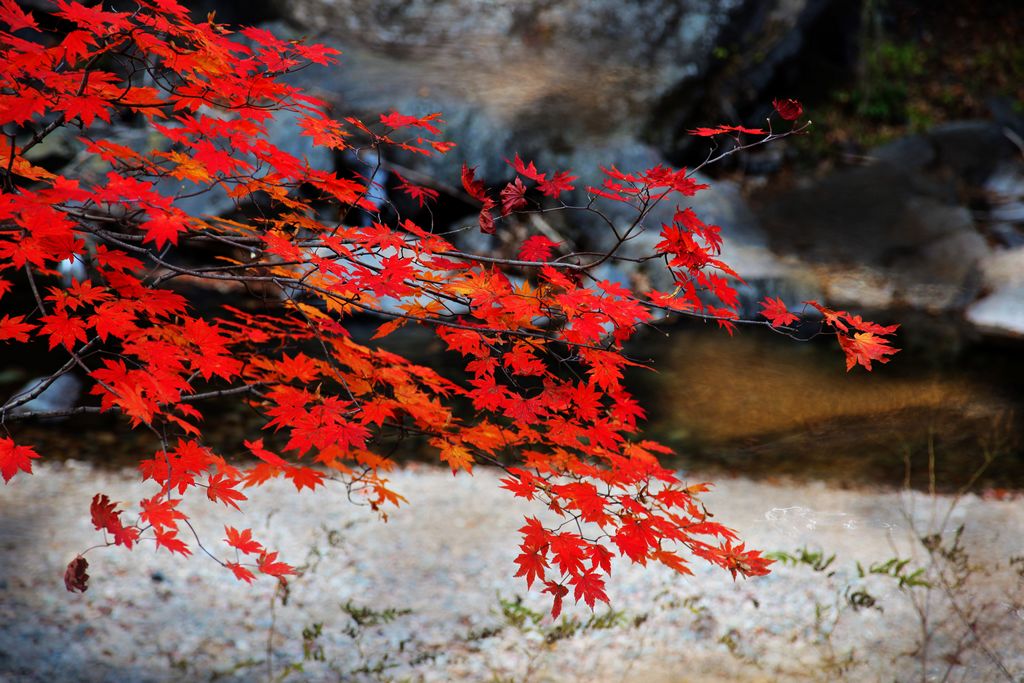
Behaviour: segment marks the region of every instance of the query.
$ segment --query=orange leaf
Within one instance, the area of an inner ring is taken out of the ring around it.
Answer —
[[[263,552],[258,559],[258,569],[263,573],[281,578],[287,575],[292,575],[296,573],[293,567],[285,563],[277,561],[278,552]]]
[[[860,364],[869,371],[872,369],[871,362],[876,361],[883,363],[889,362],[891,356],[899,351],[890,346],[888,341],[870,332],[855,332],[852,336],[840,335],[838,339],[840,345],[846,356],[846,363],[847,371],[851,370],[855,365]]]
[[[225,526],[225,531],[227,535],[225,541],[231,546],[246,554],[258,554],[264,552],[263,546],[253,539],[251,529],[245,529],[240,532],[232,526]]]

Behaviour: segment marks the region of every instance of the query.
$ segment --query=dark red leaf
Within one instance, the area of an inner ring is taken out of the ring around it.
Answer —
[[[88,564],[87,560],[83,556],[78,556],[68,564],[64,576],[64,581],[66,588],[69,592],[85,592],[88,587],[89,576],[87,572]]]
[[[774,99],[773,105],[777,113],[784,119],[790,121],[796,121],[803,113],[803,108],[799,101],[792,99]]]

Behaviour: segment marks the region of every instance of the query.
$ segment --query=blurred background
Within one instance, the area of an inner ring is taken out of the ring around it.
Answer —
[[[493,238],[479,234],[474,204],[457,188],[463,162],[493,186],[511,179],[506,159],[517,153],[543,170],[572,169],[581,188],[601,181],[601,165],[636,171],[662,163],[694,168],[713,150],[687,129],[718,124],[766,125],[775,98],[798,98],[812,124],[806,133],[736,155],[699,172],[712,188],[687,200],[700,217],[723,228],[723,258],[745,277],[741,312],[754,319],[763,295],[780,296],[795,311],[809,298],[900,328],[892,363],[847,372],[834,338],[797,342],[759,327],[740,328],[735,337],[699,321],[667,321],[637,334],[627,352],[657,371],[636,370],[628,380],[649,415],[648,433],[677,449],[676,466],[721,483],[710,504],[753,547],[783,551],[772,575],[756,583],[733,583],[703,564],[687,580],[652,568],[616,567],[614,610],[555,625],[544,621],[545,606],[510,575],[518,525],[532,509],[512,502],[487,468],[457,480],[437,467],[436,454],[410,439],[401,449],[412,465],[394,476],[413,504],[381,526],[339,497],[296,496],[286,487],[252,491],[250,525],[289,561],[305,561],[306,578],[279,594],[268,581],[249,589],[204,557],[181,563],[150,552],[89,554],[96,583],[86,595],[66,595],[58,579],[69,558],[98,538],[84,511],[97,489],[123,501],[149,495],[131,469],[157,442],[108,415],[14,425],[15,438],[45,454],[46,476],[17,477],[0,498],[0,679],[22,681],[285,680],[385,680],[390,667],[412,680],[764,680],[773,671],[786,680],[1013,680],[999,656],[1021,672],[1022,577],[1020,492],[1024,487],[1024,3],[1015,0],[366,0],[206,0],[188,3],[197,17],[267,28],[282,37],[320,41],[343,51],[339,64],[293,73],[294,81],[331,103],[335,117],[443,112],[455,150],[438,158],[388,157],[378,181],[384,206],[446,233],[470,252],[513,254],[526,235],[541,232],[589,250],[609,247],[608,234],[582,211],[503,221]],[[203,438],[218,451],[233,452],[263,424],[236,402],[207,408]],[[0,401],[53,369],[54,359],[41,344],[28,353],[0,355]],[[407,326],[385,341],[417,361],[459,373],[459,363],[428,332]],[[276,144],[321,168],[353,172],[356,160],[314,149],[284,116],[270,130]],[[32,150],[32,161],[53,170],[82,169],[74,130],[61,129]],[[666,273],[649,264],[605,266],[599,276],[636,287],[664,285]],[[442,194],[430,215],[395,191],[397,172]],[[81,403],[79,383],[68,376],[30,410]],[[209,193],[183,202],[189,212],[227,216],[236,207],[224,194]],[[650,252],[673,206],[653,214],[631,253]],[[148,145],[143,126],[118,121],[108,134],[125,145]],[[982,495],[952,498],[902,491],[903,486],[955,490],[970,483]],[[222,519],[195,514],[203,538],[218,538]],[[238,300],[239,292],[204,290],[208,306]],[[354,319],[352,332],[368,340],[376,323]],[[965,524],[972,544],[970,562],[959,542]],[[48,0],[17,0],[25,8],[46,10]],[[883,562],[894,555],[915,558],[911,566]],[[606,207],[612,221],[633,218]]]
[[[912,0],[559,0],[254,0],[248,3],[206,0],[190,4],[198,17],[214,12],[220,22],[263,25],[283,37],[316,39],[343,51],[339,64],[297,72],[293,79],[332,103],[335,115],[375,116],[391,109],[418,115],[441,111],[456,149],[436,159],[389,157],[387,166],[419,181],[427,177],[444,195],[433,216],[436,230],[472,225],[474,208],[455,190],[463,161],[493,185],[512,177],[504,159],[518,153],[543,169],[571,168],[581,188],[600,181],[601,164],[634,171],[662,163],[693,167],[708,157],[710,141],[686,134],[693,127],[723,123],[764,126],[775,98],[798,98],[813,124],[806,134],[731,157],[701,172],[712,187],[689,202],[705,221],[723,227],[725,260],[746,278],[743,315],[756,318],[758,298],[779,295],[795,310],[812,298],[886,324],[899,322],[901,354],[869,375],[858,368],[847,375],[835,341],[794,342],[754,327],[732,337],[701,324],[678,322],[639,334],[629,353],[650,360],[658,373],[635,372],[632,385],[650,414],[650,433],[679,449],[679,466],[761,476],[782,474],[849,482],[902,483],[909,461],[914,481],[923,482],[929,457],[952,488],[990,459],[982,484],[999,489],[1024,485],[1024,105],[1024,4],[1011,0],[984,3]],[[540,227],[584,248],[607,248],[609,235],[580,212],[564,212],[543,225],[507,223],[492,238],[467,229],[454,234],[463,249],[504,253]],[[26,424],[30,439],[72,458],[112,461],[141,447],[109,421],[84,440],[79,429],[97,429],[93,419],[61,429]],[[287,125],[280,125],[276,143],[323,167],[350,168],[352,162],[315,151]],[[48,368],[32,359],[0,361],[0,394],[6,395]],[[427,363],[457,363],[412,330],[390,342]],[[655,267],[609,266],[600,276],[638,287],[665,281]],[[71,161],[60,139],[35,149],[37,160],[58,169]],[[668,205],[630,249],[651,250]],[[226,412],[218,423],[228,439],[245,427],[245,416]],[[216,215],[229,210],[212,195],[189,210]],[[403,213],[416,211],[396,194],[389,197]]]

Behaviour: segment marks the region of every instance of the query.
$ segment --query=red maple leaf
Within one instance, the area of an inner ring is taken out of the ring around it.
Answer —
[[[757,135],[764,135],[768,132],[761,129],[750,128],[738,125],[722,125],[714,127],[700,127],[686,131],[691,135],[703,137],[712,137],[724,134],[737,133]]]
[[[111,501],[107,495],[103,494],[96,494],[92,501],[90,509],[92,521],[97,530],[107,529],[121,526],[120,512],[116,510],[116,504]]]
[[[501,192],[501,214],[507,215],[515,211],[528,205],[525,195],[527,190],[521,179],[517,177],[514,181],[508,184]]]
[[[66,61],[73,65],[77,63],[82,58],[89,54],[89,48],[96,47],[96,38],[89,33],[81,30],[75,30],[68,33],[60,45],[64,50],[64,57]]]
[[[0,442],[0,472],[6,484],[20,471],[28,473],[32,472],[31,460],[40,456],[30,447],[17,445],[11,438],[1,437]]]
[[[847,315],[845,318],[850,325],[861,332],[869,332],[878,335],[888,335],[894,333],[899,329],[900,325],[896,324],[888,326],[879,325],[870,321],[865,321],[858,315],[851,316]]]
[[[237,579],[251,584],[256,578],[252,571],[237,563],[227,562],[226,561],[225,566],[232,571],[234,575]]]
[[[826,307],[814,301],[804,301],[803,303],[811,306],[820,312],[823,316],[825,324],[829,325],[839,331],[844,332],[848,331],[848,326],[845,321],[850,316],[844,311],[836,311]]]
[[[774,99],[773,106],[777,113],[784,119],[790,121],[794,121],[800,117],[803,113],[803,108],[800,102],[794,99]]]
[[[495,219],[490,210],[494,205],[492,200],[487,200],[478,217],[478,221],[481,231],[486,234],[493,234],[495,231]]]
[[[769,573],[768,567],[775,561],[761,556],[760,551],[745,549],[745,544],[734,545],[730,542],[726,542],[718,550],[717,562],[731,573],[734,579],[739,574],[746,577],[764,575]]]
[[[531,586],[534,580],[539,579],[543,580],[545,575],[545,571],[548,566],[544,551],[539,550],[525,550],[513,561],[520,566],[514,577],[525,577],[528,589]]]
[[[539,183],[545,182],[546,178],[546,174],[539,173],[532,161],[526,165],[517,153],[511,163],[506,158],[506,163],[511,164],[517,173],[526,177],[529,179]]]
[[[565,171],[555,173],[553,177],[538,184],[538,189],[546,196],[557,199],[561,193],[575,189],[571,183],[578,178]]]
[[[497,205],[487,194],[486,187],[483,182],[475,178],[475,169],[463,164],[461,177],[463,186],[469,195],[483,204],[479,216],[479,224],[482,232],[489,234],[493,233],[495,229],[493,216],[490,211]]]
[[[584,541],[577,535],[570,532],[563,532],[552,536],[549,543],[549,549],[553,560],[559,570],[564,574],[576,575],[583,569],[584,551]]]
[[[157,529],[173,529],[177,527],[177,521],[187,519],[186,515],[176,509],[181,499],[166,498],[158,495],[152,498],[141,501],[140,506],[141,510],[140,517]]]
[[[532,500],[536,491],[534,482],[537,480],[528,472],[517,468],[509,468],[508,473],[513,476],[500,480],[501,488],[505,488],[513,493],[515,497],[521,497],[528,500]]]
[[[761,315],[767,319],[773,327],[785,326],[797,321],[799,318],[795,315],[789,312],[784,302],[779,298],[766,297],[760,304],[762,308]]]
[[[68,121],[79,117],[83,126],[91,126],[96,118],[109,123],[111,119],[112,106],[106,99],[96,96],[82,95],[66,100],[63,104],[63,109]]]
[[[530,261],[545,262],[551,259],[551,251],[561,245],[541,235],[535,235],[524,240],[519,252],[519,259],[526,261]]]
[[[846,355],[847,371],[851,370],[858,363],[870,371],[872,361],[883,363],[889,362],[891,356],[899,351],[889,345],[889,341],[869,332],[855,332],[852,336],[838,335],[839,344]]]
[[[127,272],[138,270],[142,267],[142,262],[120,250],[112,250],[104,245],[97,245],[95,256],[97,262],[103,267],[116,271]]]
[[[157,548],[163,547],[172,553],[180,554],[183,556],[187,556],[191,555],[191,551],[185,543],[177,537],[177,530],[155,530],[154,534]]]
[[[553,620],[558,618],[561,612],[563,599],[568,593],[568,588],[555,582],[545,582],[545,587],[543,592],[551,594],[553,598],[551,617]]]
[[[709,127],[698,127],[698,128],[686,131],[691,135],[705,137],[711,137],[726,133],[727,131],[720,127],[711,128]]]
[[[657,550],[651,553],[651,558],[661,563],[676,572],[682,575],[692,575],[693,573],[684,560],[678,554],[668,551]]]
[[[93,499],[90,508],[91,517],[96,530],[105,530],[113,535],[115,545],[123,545],[130,549],[139,536],[139,530],[135,527],[125,527],[120,518],[121,511],[115,511],[116,505],[104,494],[96,494]]]
[[[469,195],[478,201],[486,203],[494,201],[488,197],[485,184],[480,180],[475,178],[475,168],[471,168],[463,163],[461,174],[461,179],[463,187]]]
[[[252,538],[252,533],[251,529],[245,529],[240,532],[232,526],[225,526],[226,536],[225,541],[231,546],[246,554],[259,554],[264,552],[263,546]]]
[[[7,25],[12,33],[26,28],[36,30],[38,30],[38,26],[31,14],[21,9],[14,0],[0,0],[0,21]]]
[[[651,547],[655,546],[658,538],[651,528],[649,520],[635,519],[624,523],[612,538],[622,555],[627,557],[635,563],[646,564],[646,558]]]
[[[47,102],[45,98],[38,94],[31,91],[27,91],[16,95],[0,95],[0,121],[5,122],[9,121],[21,125],[25,124],[38,114],[46,110]]]
[[[88,321],[100,338],[105,342],[111,336],[118,338],[124,338],[137,327],[134,322],[135,314],[131,309],[130,303],[122,301],[105,302],[96,307],[94,315],[90,316]]]
[[[275,468],[285,469],[290,466],[287,462],[278,455],[264,448],[262,438],[252,442],[244,440],[244,445],[255,455],[269,465]]]
[[[167,243],[177,246],[179,234],[188,230],[184,216],[172,213],[159,213],[141,224],[140,228],[145,232],[145,241],[153,241],[158,249],[163,247]]]
[[[574,587],[574,598],[578,601],[582,598],[585,603],[593,610],[597,599],[608,604],[609,600],[605,590],[605,581],[595,572],[585,572],[572,580],[571,582]]]
[[[144,388],[139,384],[121,387],[113,401],[130,419],[133,427],[140,423],[151,424],[154,415],[159,409],[157,402],[147,394]]]
[[[281,578],[287,575],[294,575],[296,572],[292,566],[282,562],[277,561],[278,552],[263,552],[258,559],[258,570],[263,573]]]
[[[314,491],[317,486],[322,486],[325,478],[323,473],[308,467],[289,467],[285,472],[285,477],[291,480],[295,486],[297,491],[301,491],[304,487]]]
[[[59,343],[69,350],[73,348],[77,342],[85,342],[87,338],[85,324],[81,319],[69,317],[67,311],[61,310],[50,315],[42,316],[38,319],[44,323],[40,331],[50,336],[49,348],[53,350]]]
[[[27,342],[29,338],[27,333],[34,329],[36,325],[22,322],[25,316],[14,316],[4,315],[0,320],[0,341],[13,340],[17,342]]]
[[[239,480],[226,477],[223,473],[218,473],[209,477],[207,485],[207,495],[210,500],[216,502],[222,502],[236,509],[240,509],[237,502],[247,500],[246,496],[234,488],[240,483]]]
[[[592,564],[591,571],[602,571],[606,574],[611,574],[611,567],[612,553],[602,545],[598,544],[590,545],[589,555]]]
[[[404,192],[410,197],[416,200],[421,208],[424,207],[426,202],[431,201],[435,201],[439,195],[439,191],[426,187],[412,184],[396,172],[392,171],[399,181],[398,189]]]
[[[442,131],[431,122],[436,121],[440,122],[441,113],[437,112],[423,117],[407,116],[394,111],[387,115],[381,114],[380,119],[381,123],[391,128],[396,129],[409,126],[421,127],[436,135],[440,134]]]

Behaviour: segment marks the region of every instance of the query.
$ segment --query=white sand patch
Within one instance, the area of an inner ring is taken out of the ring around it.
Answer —
[[[288,602],[275,608],[275,632],[269,639],[274,677],[303,658],[302,629],[320,622],[323,634],[309,644],[325,661],[308,661],[284,680],[510,680],[526,681],[921,680],[921,667],[939,680],[952,665],[951,680],[1005,680],[991,654],[1016,677],[1024,673],[1024,597],[1010,557],[1024,554],[1024,510],[1020,503],[963,498],[945,525],[944,544],[962,523],[972,577],[955,593],[979,640],[970,635],[939,587],[902,589],[892,576],[858,577],[856,570],[897,556],[914,560],[903,573],[929,562],[912,529],[938,525],[951,500],[917,494],[835,490],[819,484],[772,484],[739,479],[721,480],[707,500],[710,509],[754,548],[790,551],[806,548],[838,556],[826,570],[780,565],[767,577],[734,583],[726,572],[694,563],[695,576],[680,578],[663,569],[616,565],[609,593],[618,615],[612,628],[591,628],[557,641],[548,618],[516,629],[501,612],[498,597],[524,596],[524,608],[545,613],[548,603],[511,576],[522,515],[541,512],[497,488],[498,473],[480,468],[473,477],[452,475],[446,470],[410,466],[392,479],[410,502],[381,524],[370,511],[350,505],[341,490],[296,494],[289,483],[274,483],[251,492],[243,515],[195,496],[185,506],[201,539],[225,558],[223,524],[252,528],[257,538],[295,564],[313,563],[307,575],[293,582]],[[16,477],[0,494],[0,681],[266,681],[272,581],[266,578],[247,587],[200,552],[186,561],[145,545],[130,552],[111,547],[88,553],[92,586],[82,595],[65,592],[62,569],[77,553],[102,539],[89,522],[89,501],[98,491],[129,504],[153,493],[130,472],[116,473],[68,463],[36,465],[36,475]],[[344,606],[404,610],[389,621],[357,627]],[[883,610],[849,606],[858,589],[876,599]],[[919,646],[924,632],[931,632],[927,659]],[[569,615],[587,621],[589,609],[569,609]]]

